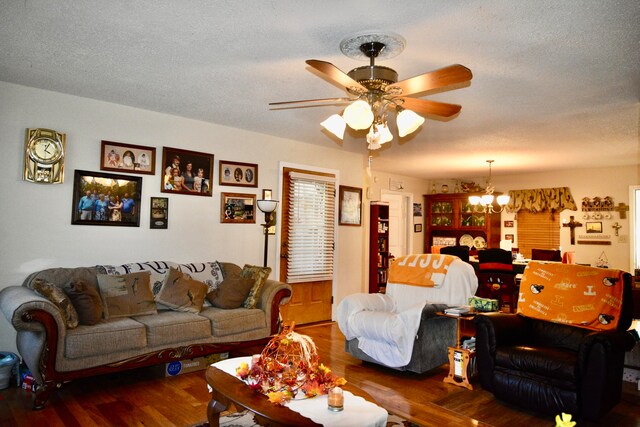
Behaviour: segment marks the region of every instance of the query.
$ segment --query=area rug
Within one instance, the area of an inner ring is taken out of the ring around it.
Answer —
[[[247,410],[242,412],[234,413],[228,413],[225,415],[220,417],[220,427],[258,427],[253,418],[253,414]],[[419,427],[418,425],[411,423],[404,419],[398,416],[390,414],[388,418],[387,427]],[[202,422],[192,427],[209,427],[209,422]]]

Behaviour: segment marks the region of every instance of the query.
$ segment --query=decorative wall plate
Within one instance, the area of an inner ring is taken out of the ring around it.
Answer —
[[[461,246],[467,246],[471,249],[473,246],[474,248],[474,240],[472,236],[468,234],[465,234],[461,236],[459,242]]]

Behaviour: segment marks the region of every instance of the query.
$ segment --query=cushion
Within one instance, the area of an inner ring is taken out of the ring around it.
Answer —
[[[247,298],[255,283],[255,279],[252,278],[232,277],[224,280],[217,289],[207,294],[207,298],[211,303],[215,307],[226,309],[232,309],[241,307],[243,303]]]
[[[145,326],[148,348],[152,348],[160,346],[172,346],[189,342],[189,345],[210,340],[211,336],[211,325],[209,320],[205,317],[192,313],[166,310],[155,316],[137,316],[132,318]]]
[[[150,272],[151,275],[150,280],[154,295],[159,292],[164,282],[166,275],[171,267],[178,268],[178,264],[173,262],[161,261],[150,261],[146,262],[124,264],[119,266],[109,265],[97,265],[98,273],[112,275],[120,275],[146,271]]]
[[[234,277],[240,277],[240,274],[242,270],[239,266],[233,263],[227,262],[218,262],[223,273],[223,278]]]
[[[197,263],[179,264],[179,270],[189,275],[193,279],[205,283],[208,287],[208,292],[216,289],[223,279],[223,272],[218,262],[207,262],[203,263]]]
[[[78,315],[70,300],[63,290],[49,282],[41,279],[37,279],[33,281],[33,289],[38,293],[56,305],[61,312],[66,324],[67,328],[72,329],[77,327],[79,323],[78,319]]]
[[[156,306],[151,288],[150,279],[151,275],[149,271],[119,275],[111,275],[99,274],[97,275],[103,306],[103,314],[105,319],[121,317],[128,317],[134,315],[157,314]]]
[[[144,349],[147,345],[145,326],[131,318],[116,318],[103,321],[91,326],[81,326],[67,332],[64,349],[65,356],[72,359],[76,358],[80,358],[109,355],[115,353],[137,351]],[[117,342],[117,347],[113,344]]]
[[[78,280],[67,283],[64,287],[64,290],[78,314],[79,323],[85,325],[93,325],[97,323],[101,320],[103,313],[102,301],[99,293],[95,287],[82,280]]]
[[[160,291],[155,298],[157,302],[165,305],[173,310],[194,313],[200,313],[208,288],[205,283],[195,280],[179,271],[175,269],[171,268],[163,285]]]
[[[254,279],[254,284],[249,294],[243,303],[243,307],[248,308],[255,308],[262,292],[263,287],[271,271],[271,267],[263,267],[250,265],[246,264],[239,275],[243,278],[250,278]]]

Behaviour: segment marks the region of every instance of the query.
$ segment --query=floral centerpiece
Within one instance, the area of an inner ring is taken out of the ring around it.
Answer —
[[[268,396],[270,402],[281,405],[295,397],[305,397],[309,398],[327,393],[330,389],[346,384],[346,380],[332,374],[329,368],[320,363],[315,344],[310,337],[293,332],[294,324],[284,326],[282,332],[272,338],[260,354],[253,357],[251,366],[244,362],[236,369],[236,375],[256,391]]]

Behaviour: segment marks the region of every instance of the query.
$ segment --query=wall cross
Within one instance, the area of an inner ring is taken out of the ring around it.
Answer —
[[[620,218],[621,219],[626,219],[626,213],[629,209],[629,206],[623,203],[619,203],[614,209],[615,211],[619,212]]]
[[[582,226],[583,224],[574,220],[574,216],[570,216],[570,221],[567,223],[563,223],[563,227],[569,227],[570,229],[571,245],[575,245],[575,228],[578,227]]]

